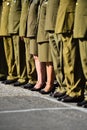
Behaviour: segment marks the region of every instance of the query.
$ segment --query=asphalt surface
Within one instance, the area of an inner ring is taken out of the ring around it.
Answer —
[[[32,92],[21,87],[15,87],[12,85],[5,85],[0,82],[0,130],[87,130],[87,109],[79,107],[77,107],[75,103],[66,103],[60,102],[53,98],[48,95],[43,95],[37,92]]]

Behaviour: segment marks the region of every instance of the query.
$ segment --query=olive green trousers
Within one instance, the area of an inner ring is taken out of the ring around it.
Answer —
[[[85,79],[85,86],[86,87],[82,86],[84,90],[84,96],[87,101],[87,39],[79,39],[79,40],[80,54],[82,66],[83,71]]]
[[[25,46],[26,59],[25,57],[26,61],[27,73],[28,83],[35,84],[37,80],[36,73],[35,61],[34,60],[33,55],[30,54],[30,39],[28,38],[24,38]]]
[[[21,82],[26,82],[27,78],[26,62],[25,55],[25,44],[23,40],[22,41],[18,35],[12,35],[14,48],[15,61],[16,65],[17,73],[18,81]]]
[[[6,79],[7,75],[8,71],[7,73],[8,69],[5,55],[4,46],[3,38],[0,37],[0,78],[5,77]]]
[[[66,85],[67,86],[66,89],[66,93],[70,96],[72,97],[77,96],[81,96],[83,94],[82,83],[82,79],[81,81],[82,75],[82,71],[80,59],[79,50],[79,45],[77,39],[73,39],[72,33],[69,34],[67,33],[63,34],[62,33],[63,48],[63,54],[64,66],[64,70]]]
[[[57,89],[55,90],[58,92],[62,92],[60,93],[65,92],[65,84],[64,80],[63,65],[63,44],[61,34],[49,33],[49,42],[51,50],[51,54],[53,62],[54,70],[56,79],[58,83],[59,84]]]
[[[4,50],[7,64],[8,69],[8,73],[7,78],[9,80],[13,80],[17,78],[16,64],[14,54],[14,49],[13,40],[11,36],[4,36],[3,38],[4,46]]]

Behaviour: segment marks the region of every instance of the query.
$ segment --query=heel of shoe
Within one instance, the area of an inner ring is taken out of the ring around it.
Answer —
[[[45,87],[45,83],[40,84],[38,81],[35,86],[30,90],[33,91],[39,91]]]

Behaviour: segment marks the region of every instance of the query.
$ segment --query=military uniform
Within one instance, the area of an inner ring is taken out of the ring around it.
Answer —
[[[0,1],[0,27],[1,25],[1,19],[2,7],[2,1]]]
[[[38,55],[39,61],[43,63],[43,61],[46,65],[46,76],[44,77],[48,77],[46,79],[46,84],[45,88],[40,91],[41,94],[46,94],[50,93],[53,87],[54,77],[54,73],[52,60],[50,47],[49,44],[49,37],[48,32],[45,31],[46,18],[47,8],[48,0],[40,0],[39,13],[38,20],[39,18],[38,27],[37,39],[38,47]],[[44,73],[43,77],[45,75]]]
[[[36,40],[37,36],[38,22],[38,15],[39,1],[41,0],[33,0],[30,5],[29,10],[28,16],[27,27],[28,27],[27,32],[27,37],[31,38],[30,39],[30,54],[37,55],[38,55],[38,46]]]
[[[83,71],[85,79],[85,88],[83,84],[82,89],[84,89],[84,97],[85,97],[83,101],[82,102],[77,104],[79,106],[83,106],[87,108],[87,1],[85,0],[77,0],[76,7],[75,17],[74,28],[74,38],[78,39],[79,43],[80,50],[80,54],[82,66]]]
[[[19,35],[20,18],[21,16],[21,0],[12,0],[11,5],[9,16],[9,32],[11,35],[13,39],[14,49],[15,60],[16,64],[17,72],[18,81],[13,85],[15,86],[19,84],[19,85],[26,82],[26,78],[24,64],[25,60],[24,62],[25,58],[24,60],[25,57],[22,56],[24,56],[22,52],[23,51],[24,53],[25,49],[24,51],[24,45],[22,41],[20,40]]]
[[[11,4],[11,0],[3,0],[3,7],[2,11],[1,24],[1,35],[3,36],[4,46],[5,53],[8,69],[8,73],[7,80],[15,80],[17,77],[16,69],[16,65],[14,59],[14,55],[13,44],[12,37],[9,35],[8,30],[8,26],[9,22],[8,21],[10,8]]]
[[[28,15],[27,28],[27,37],[29,37],[30,43],[30,54],[33,56],[35,64],[36,72],[36,81],[37,79],[36,85],[38,82],[38,84],[42,82],[42,78],[41,74],[42,76],[41,72],[43,71],[42,66],[38,59],[38,51],[37,36],[38,22],[38,9],[40,0],[33,0],[30,2],[30,6],[28,11]],[[31,88],[33,87],[27,86],[30,88]]]
[[[38,50],[38,55],[40,62],[51,62],[52,60],[50,49],[49,42],[49,38],[48,34],[45,30],[45,24],[46,16],[47,2],[49,2],[44,0],[39,2],[42,2],[40,3],[39,18],[38,31],[37,36]]]
[[[59,0],[53,0],[55,1],[48,0],[47,10],[46,19],[45,29],[48,33],[49,31],[49,41],[51,49],[51,52],[53,63],[55,74],[58,84],[58,88],[55,90],[55,94],[58,90],[59,93],[59,89],[62,85],[63,86],[64,75],[63,74],[63,67],[62,52],[62,45],[61,34],[56,34],[54,33],[55,29],[55,28],[57,13],[59,5]]]
[[[5,80],[7,76],[7,67],[4,53],[3,39],[1,36],[1,22],[2,8],[2,0],[0,2],[0,58],[1,56],[0,61],[0,80]]]
[[[34,60],[32,55],[30,55],[30,40],[31,39],[27,38],[27,25],[28,11],[30,7],[30,1],[28,0],[23,0],[22,3],[22,8],[21,12],[20,25],[19,36],[22,37],[25,45],[25,51],[26,55],[25,53],[26,64],[26,68],[27,74],[28,84],[35,84],[36,82],[36,70]]]
[[[60,3],[57,16],[56,24],[55,29],[55,33],[58,34],[62,34],[63,48],[63,53],[64,67],[64,71],[66,83],[67,86],[65,92],[66,90],[66,93],[67,97],[62,100],[66,102],[71,101],[76,101],[81,99],[82,101],[82,98],[80,98],[82,94],[82,91],[80,85],[80,80],[81,80],[78,74],[78,70],[76,75],[75,70],[76,72],[77,56],[79,51],[78,48],[78,42],[74,40],[73,39],[73,28],[74,20],[75,10],[76,0],[60,0]]]

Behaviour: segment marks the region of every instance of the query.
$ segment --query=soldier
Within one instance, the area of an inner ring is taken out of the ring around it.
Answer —
[[[16,66],[14,58],[14,56],[13,43],[11,35],[9,35],[8,30],[8,23],[9,25],[8,21],[10,8],[11,4],[11,0],[3,0],[2,16],[1,19],[1,34],[3,37],[4,44],[4,48],[6,59],[8,70],[7,80],[6,79],[3,83],[7,82],[8,81],[9,84],[9,81],[14,82],[15,82],[16,78],[17,80]]]
[[[39,17],[38,30],[37,36],[38,50],[38,55],[40,62],[44,63],[43,62],[46,64],[46,78],[47,76],[46,84],[43,89],[41,87],[40,90],[41,88],[40,93],[43,94],[48,94],[52,91],[53,87],[54,79],[54,71],[53,66],[52,59],[50,51],[49,43],[48,34],[49,33],[45,32],[45,28],[46,12],[48,0],[41,0],[40,3]]]
[[[41,0],[33,0],[31,3],[29,8],[28,19],[27,23],[28,23],[27,37],[29,37],[30,41],[30,54],[32,54],[34,58],[35,64],[37,75],[37,84],[36,82],[35,86],[31,87],[33,86],[30,87],[30,85],[26,86],[25,87],[29,89],[31,88],[32,91],[39,91],[43,85],[43,84],[45,81],[45,76],[44,63],[41,63],[38,58],[38,45],[36,39],[37,41],[37,36],[38,22],[38,12],[40,1]]]
[[[5,57],[4,52],[3,39],[1,35],[1,28],[0,29],[0,58],[1,56],[0,61],[0,81],[2,81],[6,79],[7,75],[7,67]],[[1,22],[2,8],[2,0],[0,2],[0,26],[1,26]]]
[[[55,94],[51,94],[53,95],[51,96],[58,97],[60,94],[61,96],[65,94],[65,90],[63,89],[61,90],[62,87],[60,86],[63,86],[64,75],[63,74],[63,67],[62,52],[62,45],[61,34],[56,34],[54,33],[55,29],[55,25],[56,21],[57,13],[59,5],[59,0],[53,0],[55,1],[48,0],[47,11],[46,18],[46,22],[45,29],[49,34],[49,41],[51,49],[51,52],[53,63],[55,74],[58,84],[58,86],[54,93]],[[60,90],[62,91],[59,91]]]
[[[24,64],[24,60],[25,60],[23,56],[24,56],[24,51],[25,53],[24,47],[24,43],[22,42],[21,41],[19,37],[19,26],[20,22],[21,10],[21,0],[12,0],[11,5],[9,16],[9,25],[8,30],[10,35],[11,34],[13,40],[14,50],[14,54],[16,66],[17,74],[17,79],[14,85],[14,86],[19,85],[26,83],[26,78]],[[8,80],[4,83],[9,84],[7,83],[12,83],[11,79],[9,82]]]
[[[83,96],[82,94],[83,92],[81,88],[81,76],[80,78],[81,73],[81,71],[79,75],[78,73],[79,73],[79,67],[78,68],[78,72],[77,70],[77,64],[80,62],[76,62],[78,57],[79,57],[78,43],[76,39],[75,41],[73,38],[73,30],[74,18],[74,14],[75,10],[76,0],[60,0],[60,3],[57,16],[56,24],[55,29],[55,33],[58,34],[62,34],[63,48],[63,54],[64,66],[64,70],[66,85],[68,87],[65,87],[66,95],[65,95],[57,100],[60,100],[64,102],[75,102],[82,101],[84,97]]]
[[[77,0],[75,14],[74,30],[74,38],[78,39],[79,43],[80,50],[80,54],[82,66],[83,71],[85,79],[85,86],[86,87],[82,86],[82,89],[84,89],[84,100],[82,102],[78,103],[77,102],[77,106],[82,106],[86,108],[87,108],[87,1],[85,0]]]
[[[36,81],[36,70],[34,60],[32,55],[30,55],[30,39],[26,37],[27,35],[27,25],[28,11],[30,7],[30,0],[22,0],[22,7],[20,20],[20,24],[19,35],[24,42],[25,48],[25,54],[26,64],[27,78],[28,81],[27,84],[24,85],[24,88],[31,87],[33,87],[35,85]]]

